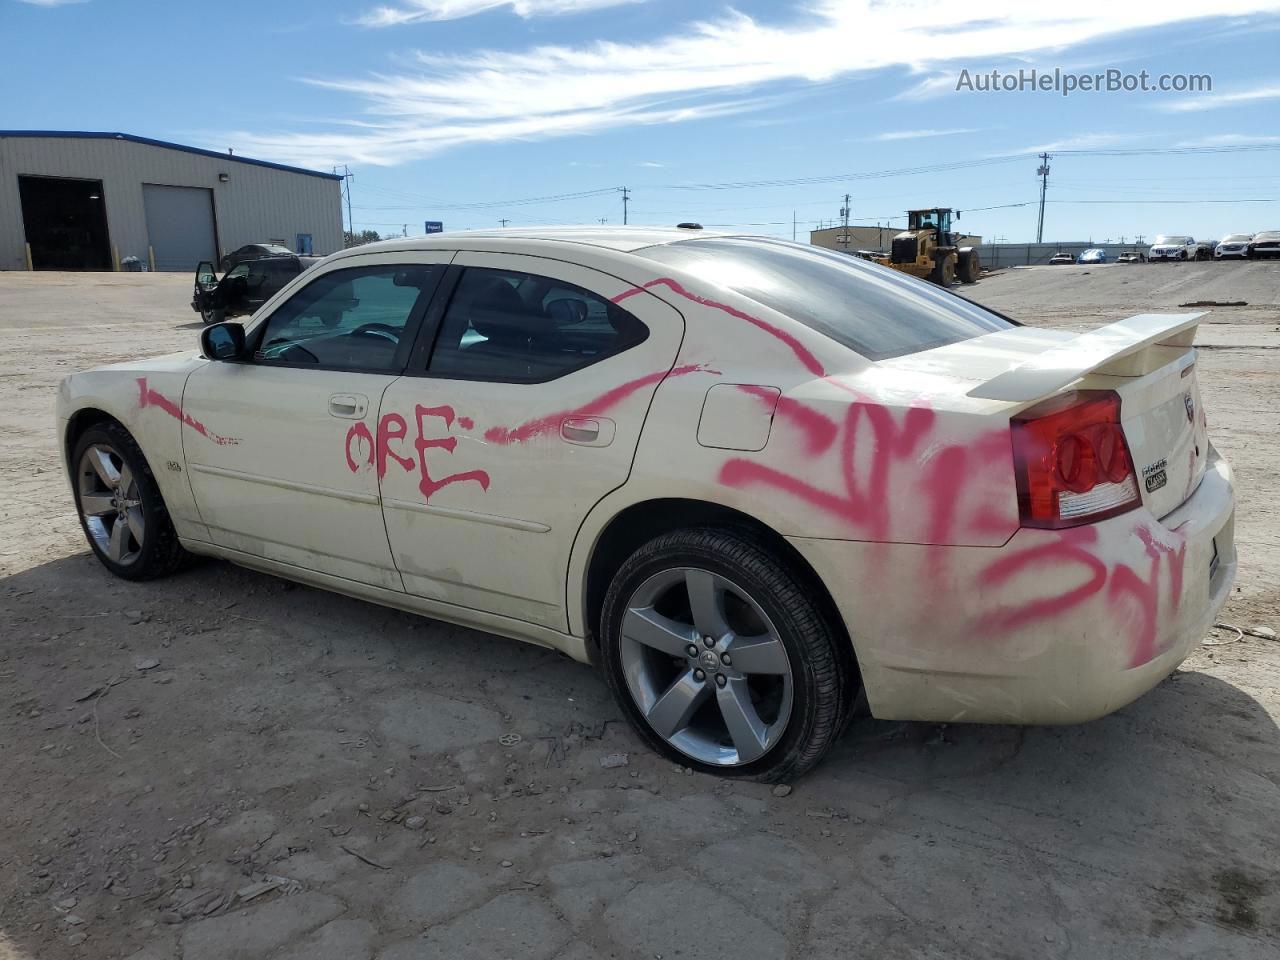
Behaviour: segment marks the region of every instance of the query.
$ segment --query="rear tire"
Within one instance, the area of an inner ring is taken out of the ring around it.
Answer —
[[[188,565],[193,557],[180,544],[151,469],[133,436],[119,423],[109,422],[88,427],[76,441],[71,454],[72,483],[79,520],[92,550],[110,572],[123,579],[139,581],[163,577]]]
[[[794,779],[815,765],[835,742],[850,717],[859,686],[851,658],[841,647],[848,644],[815,597],[815,590],[748,530],[694,527],[661,535],[636,550],[614,577],[603,606],[599,633],[604,674],[614,696],[640,738],[674,762],[709,773],[767,781]]]

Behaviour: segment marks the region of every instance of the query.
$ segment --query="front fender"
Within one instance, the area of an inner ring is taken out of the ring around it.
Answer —
[[[86,417],[98,420],[105,416],[120,423],[135,438],[152,471],[180,538],[208,540],[185,472],[184,435],[199,432],[182,413],[182,398],[185,382],[191,371],[206,361],[189,353],[172,357],[115,365],[73,374],[59,384],[56,408],[59,445],[66,477],[72,481],[71,446]]]

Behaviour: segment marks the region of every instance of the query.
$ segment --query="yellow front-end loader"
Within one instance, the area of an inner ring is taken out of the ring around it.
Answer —
[[[981,265],[977,249],[970,247],[957,247],[951,230],[952,212],[951,208],[928,208],[908,211],[908,225],[906,230],[894,236],[889,256],[876,258],[878,263],[931,281],[942,286],[950,286],[957,278],[963,283],[974,283],[980,275]],[[960,212],[956,210],[954,219],[959,220]]]

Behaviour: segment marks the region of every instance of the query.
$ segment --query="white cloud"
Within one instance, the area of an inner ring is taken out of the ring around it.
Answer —
[[[731,9],[716,19],[678,26],[659,39],[633,42],[605,40],[579,45],[547,45],[515,51],[483,50],[452,54],[418,53],[418,67],[345,80],[311,80],[313,84],[364,99],[367,130],[306,133],[219,134],[217,143],[233,142],[242,150],[313,165],[343,162],[393,164],[468,143],[591,133],[617,127],[684,121],[757,110],[812,85],[892,67],[937,71],[941,65],[970,66],[1037,52],[1054,52],[1102,37],[1206,16],[1203,3],[1175,0],[1157,4],[1117,4],[1110,0],[1078,0],[1069,7],[1003,0],[967,7],[939,0],[819,0],[781,23],[765,23]],[[1213,13],[1225,16],[1280,9],[1280,0],[1218,0]],[[774,97],[744,98],[744,92],[768,88]]]
[[[1047,143],[1025,147],[1018,151],[1010,151],[1016,153],[1035,153],[1071,150],[1103,149],[1111,147],[1121,147],[1132,144],[1136,140],[1148,139],[1154,134],[1100,133],[1084,133]]]
[[[1179,142],[1175,146],[1179,147],[1234,146],[1264,145],[1280,143],[1280,135],[1257,135],[1233,133],[1206,136]]]
[[[942,129],[931,128],[914,130],[886,131],[863,139],[874,142],[884,142],[935,137],[947,136],[980,132],[981,128],[952,128]]]
[[[1266,100],[1280,99],[1280,83],[1249,90],[1210,95],[1167,102],[1158,106],[1159,109],[1170,112],[1198,112]]]
[[[54,7],[66,5],[78,4],[88,2],[88,0],[18,0],[21,2],[36,6],[47,7]]]
[[[509,6],[514,14],[526,19],[549,15],[563,15],[586,12],[646,0],[404,0],[399,6],[381,6],[371,9],[356,21],[362,25],[376,27],[392,26],[421,22],[433,22],[459,19]]]

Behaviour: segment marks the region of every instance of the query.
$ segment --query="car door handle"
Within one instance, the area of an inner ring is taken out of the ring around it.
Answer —
[[[560,435],[565,442],[588,446],[608,446],[615,436],[615,425],[612,420],[605,418],[593,418],[572,417],[563,419],[560,429]]]
[[[330,415],[341,419],[363,419],[368,409],[368,401],[366,396],[343,394],[330,396],[328,404]]]

